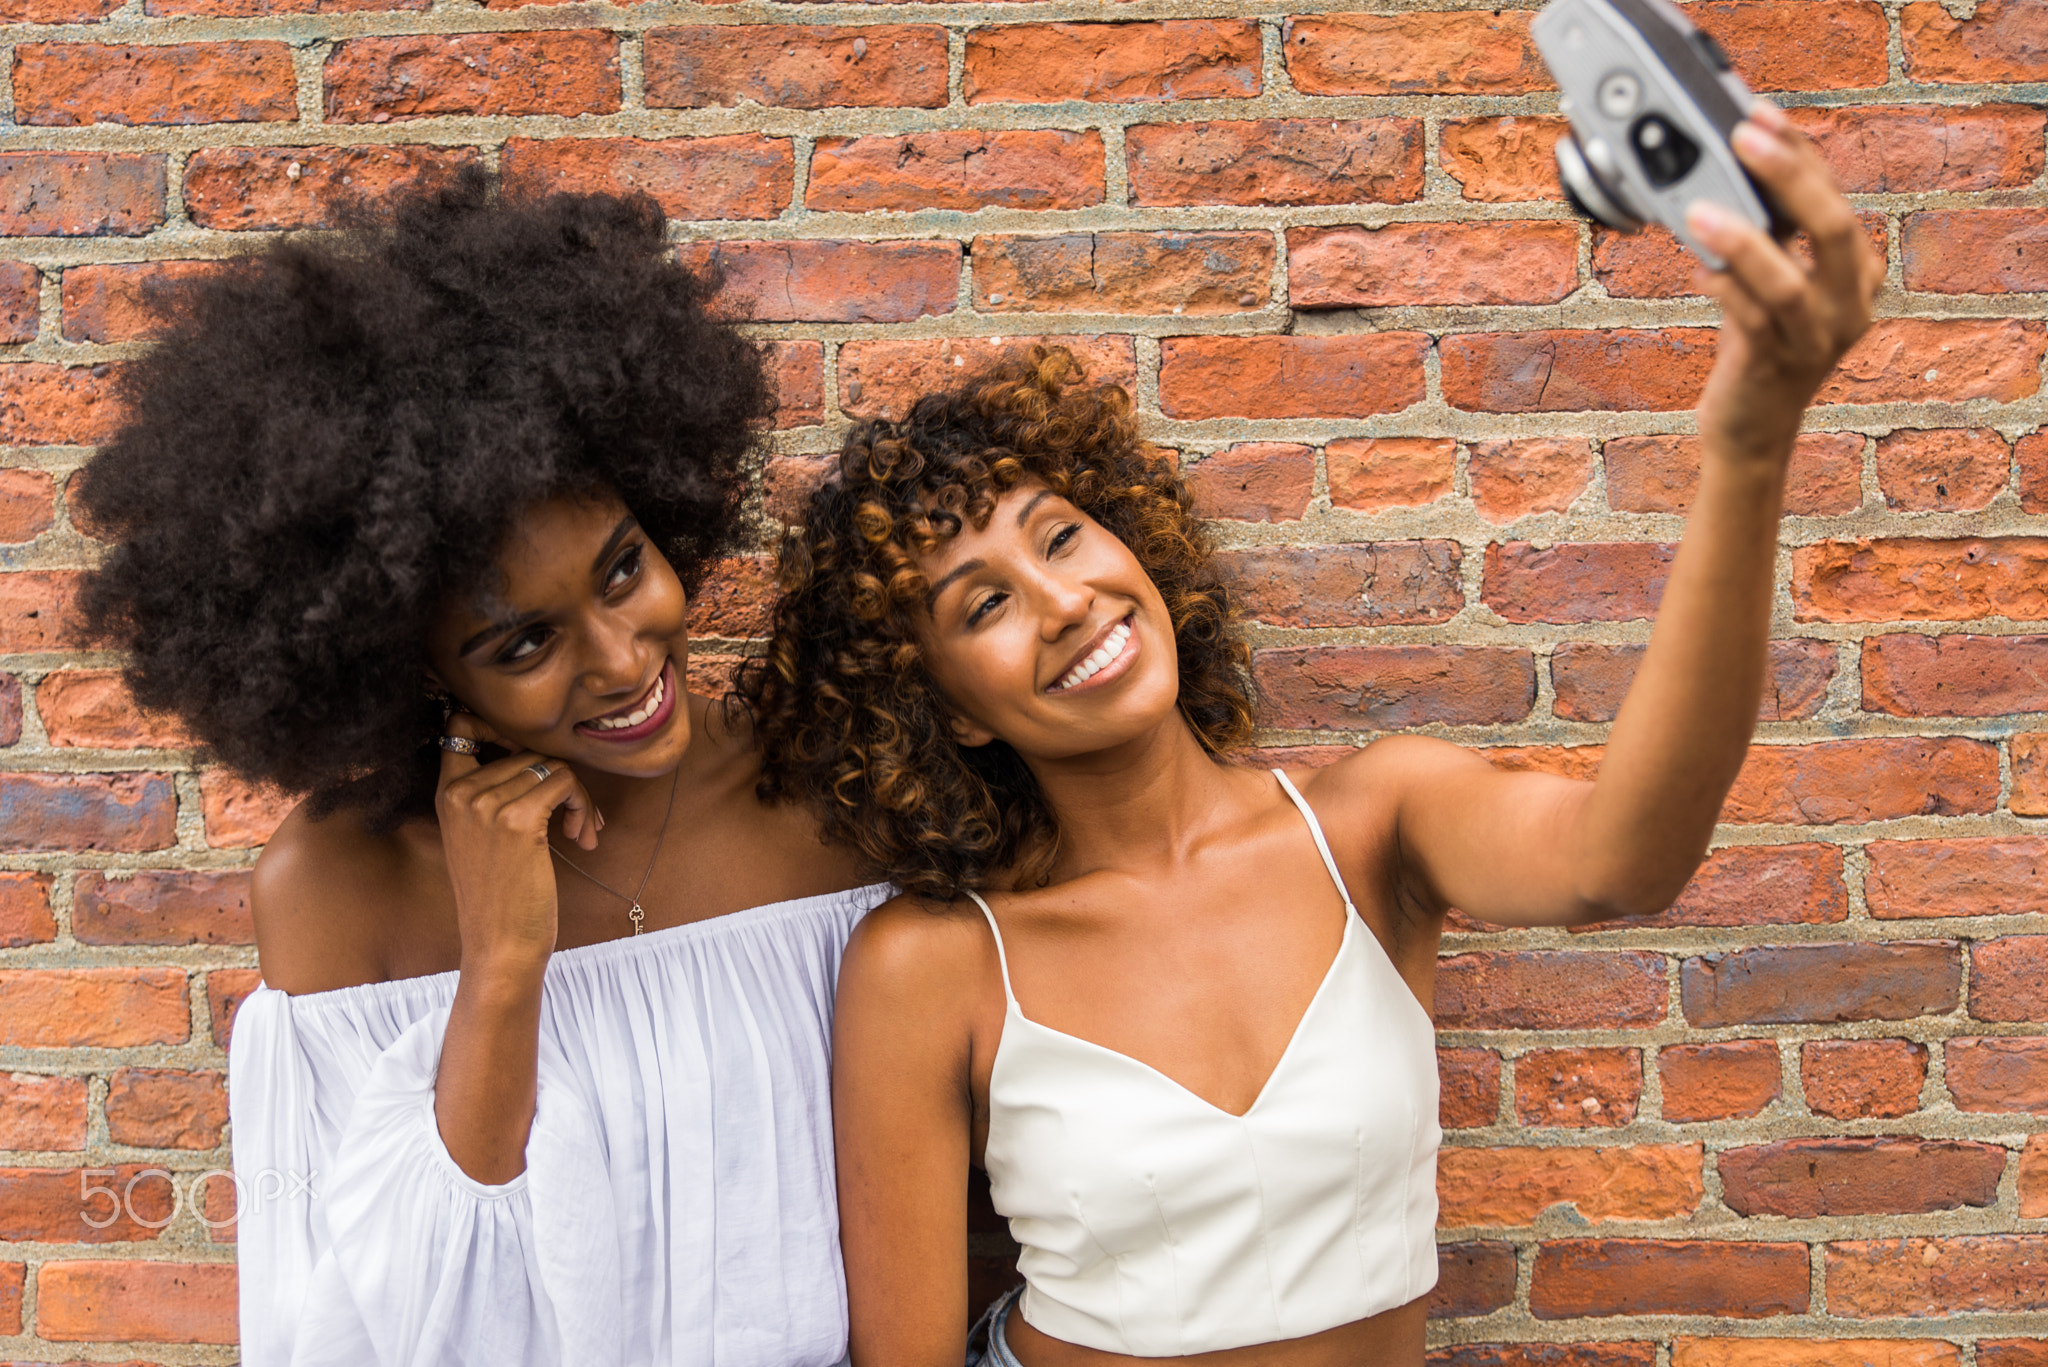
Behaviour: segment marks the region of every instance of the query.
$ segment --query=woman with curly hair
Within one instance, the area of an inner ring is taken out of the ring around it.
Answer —
[[[504,197],[480,171],[403,199],[389,219],[328,240],[289,240],[225,268],[177,309],[158,347],[126,372],[126,426],[84,469],[73,494],[111,551],[84,591],[91,631],[131,651],[128,679],[140,704],[176,714],[227,766],[305,797],[258,860],[251,897],[264,982],[237,1017],[230,1054],[245,1364],[834,1364],[844,1355],[845,1314],[826,1118],[828,1018],[838,957],[851,926],[887,889],[861,888],[856,859],[822,846],[808,814],[758,802],[753,741],[720,707],[686,693],[689,598],[734,534],[745,458],[773,401],[756,348],[706,311],[711,288],[678,265],[653,201],[600,196]]]
[[[1244,652],[1229,636],[1230,603],[1174,465],[1145,450],[1120,390],[1082,385],[1067,354],[1039,352],[858,431],[783,554],[781,603],[770,653],[746,684],[767,756],[766,789],[810,798],[832,839],[858,849],[906,890],[857,928],[842,968],[834,1050],[834,1105],[854,1363],[869,1367],[958,1364],[968,1319],[964,1205],[969,1163],[979,1163],[1019,1245],[1025,1285],[991,1310],[979,1361],[999,1367],[1104,1367],[1166,1357],[1245,1367],[1420,1367],[1435,1255],[1437,1080],[1429,1006],[1439,941],[1449,908],[1516,927],[1576,925],[1664,908],[1697,868],[1748,744],[1763,686],[1777,523],[1787,463],[1806,403],[1865,324],[1882,271],[1816,153],[1766,109],[1736,135],[1745,162],[1817,244],[1814,267],[1728,216],[1695,209],[1693,229],[1730,267],[1703,282],[1725,306],[1719,356],[1699,412],[1705,464],[1689,531],[1669,577],[1655,634],[1593,783],[1497,770],[1474,752],[1428,737],[1389,737],[1315,772],[1235,768],[1225,758],[1250,732]]]

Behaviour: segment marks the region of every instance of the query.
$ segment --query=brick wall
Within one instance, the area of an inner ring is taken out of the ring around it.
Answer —
[[[1636,659],[1695,477],[1690,405],[1711,359],[1713,317],[1668,238],[1594,234],[1564,211],[1548,166],[1559,122],[1521,10],[1130,3],[543,6],[427,0],[0,0],[0,412],[0,1359],[233,1360],[228,1183],[222,1068],[232,1008],[254,981],[245,874],[278,803],[194,762],[174,725],[134,713],[103,656],[60,652],[68,583],[91,549],[64,509],[65,480],[111,424],[106,379],[136,349],[141,292],[278,230],[322,226],[330,202],[473,159],[536,185],[645,188],[667,205],[687,257],[719,259],[774,352],[786,406],[764,474],[763,537],[851,416],[886,411],[1014,337],[1059,336],[1135,392],[1151,432],[1189,462],[1252,604],[1269,742],[1313,762],[1384,729],[1425,728],[1495,750],[1502,764],[1588,774]],[[1821,142],[1891,263],[1878,326],[1829,387],[1794,460],[1766,715],[1713,858],[1672,912],[1593,933],[1497,934],[1457,925],[1441,971],[1444,1275],[1432,1340],[1442,1367],[2041,1367],[2048,1362],[2048,837],[2048,402],[2041,395],[2048,281],[2048,5],[2041,0],[1698,0],[1691,11]],[[763,561],[740,558],[698,606],[709,653],[733,653],[760,624]]]

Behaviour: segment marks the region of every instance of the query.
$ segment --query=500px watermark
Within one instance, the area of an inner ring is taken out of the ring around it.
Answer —
[[[318,1200],[317,1170],[302,1174],[267,1168],[246,1175],[224,1167],[195,1173],[180,1173],[156,1167],[127,1172],[112,1167],[80,1170],[81,1220],[92,1229],[106,1229],[123,1220],[146,1229],[161,1229],[171,1224],[188,1202],[197,1220],[209,1230],[231,1229],[242,1213],[261,1209],[268,1203],[284,1200]],[[209,1213],[210,1185],[218,1179],[230,1184],[234,1199],[223,1219]]]

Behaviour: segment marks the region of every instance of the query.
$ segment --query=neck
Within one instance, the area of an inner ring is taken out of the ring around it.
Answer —
[[[1053,875],[1058,882],[1100,869],[1122,869],[1176,859],[1220,818],[1228,794],[1242,777],[1210,756],[1177,709],[1171,718],[1147,734],[1112,749],[1053,760],[1026,759],[1055,814],[1060,832],[1060,847]]]

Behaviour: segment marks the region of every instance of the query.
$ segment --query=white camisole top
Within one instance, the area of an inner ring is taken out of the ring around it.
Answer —
[[[996,938],[1008,1008],[990,1079],[986,1165],[995,1209],[1009,1220],[1026,1283],[1020,1312],[1040,1332],[1075,1345],[1137,1356],[1181,1356],[1306,1336],[1401,1306],[1430,1291],[1437,1276],[1435,1165],[1440,1136],[1433,1024],[1353,905],[1313,811],[1283,773],[1273,771],[1303,816],[1346,907],[1341,945],[1277,1065],[1249,1110],[1240,1116],[1221,1110],[1142,1062],[1027,1019],[1012,991],[999,928],[986,902],[975,896]]]

